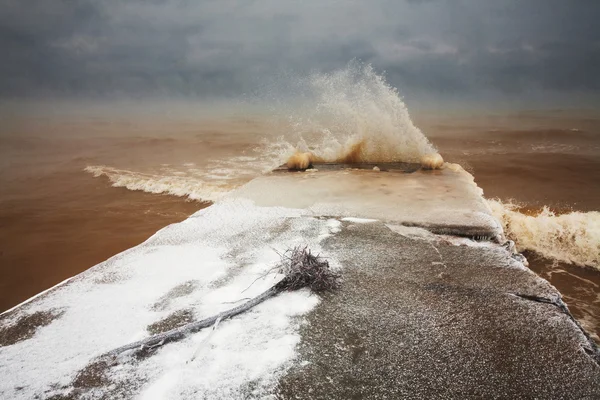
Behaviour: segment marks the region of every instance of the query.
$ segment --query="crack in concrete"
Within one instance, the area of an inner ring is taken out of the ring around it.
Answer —
[[[512,295],[526,300],[553,305],[556,307],[572,321],[581,332],[587,340],[589,346],[581,345],[582,349],[600,368],[600,349],[593,339],[585,330],[581,325],[574,317],[569,310],[566,304],[559,295],[555,298],[550,298],[519,293],[509,293]]]
[[[503,233],[489,227],[443,224],[421,223],[404,221],[399,223],[400,225],[408,227],[415,227],[424,229],[436,235],[446,235],[467,238],[476,241],[486,241],[500,244],[502,241],[502,234]]]
[[[435,263],[436,264],[444,266],[446,268],[448,268],[444,261],[443,257],[441,253],[438,249],[433,243],[429,243],[434,250],[435,250],[439,257],[440,261]]]

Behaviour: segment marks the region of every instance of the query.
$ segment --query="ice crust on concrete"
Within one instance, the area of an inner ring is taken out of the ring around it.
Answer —
[[[298,360],[279,382],[279,399],[295,399],[300,392],[303,399],[460,399],[477,398],[504,399],[529,398],[552,399],[595,399],[600,391],[600,368],[591,343],[571,316],[562,308],[558,291],[514,258],[507,247],[492,243],[481,243],[466,239],[454,242],[442,235],[423,235],[422,229],[412,227],[399,232],[380,222],[367,224],[349,224],[340,233],[322,242],[324,251],[343,265],[344,283],[338,292],[321,303],[307,316],[308,324],[302,326]]]
[[[184,222],[166,227],[138,246],[122,253],[77,276],[67,283],[4,315],[0,322],[0,329],[13,325],[22,317],[39,311],[60,310],[63,314],[47,326],[39,327],[32,338],[0,348],[0,397],[28,399],[70,393],[75,377],[98,356],[112,349],[147,336],[149,326],[184,311],[198,320],[239,304],[240,300],[257,295],[275,283],[278,277],[274,274],[259,278],[279,261],[279,254],[296,245],[309,245],[313,252],[320,252],[319,233],[327,237],[339,231],[340,221],[305,217],[306,211],[275,207],[261,208],[246,200],[223,201],[197,213]],[[208,332],[202,332],[183,341],[165,346],[153,356],[134,364],[126,362],[107,371],[111,387],[118,392],[118,387],[128,387],[124,398],[140,393],[142,398],[155,398],[158,392],[169,398],[188,398],[192,395],[211,398],[238,398],[243,392],[259,396],[284,370],[285,365],[294,357],[294,349],[299,340],[297,329],[301,316],[318,304],[318,297],[303,289],[298,292],[287,292],[234,319],[222,322],[209,341],[207,349],[193,361],[188,362]],[[107,387],[84,389],[92,398],[100,396]]]
[[[283,206],[310,210],[312,214],[374,219],[406,225],[420,226],[441,233],[492,236],[498,235],[501,231],[501,227],[491,214],[489,207],[483,198],[481,189],[474,183],[472,176],[455,164],[450,164],[447,169],[432,171],[419,171],[412,173],[393,172],[383,173],[365,170],[320,171],[314,174],[300,173],[277,173],[257,178],[229,195],[235,198],[248,198],[263,206]]]

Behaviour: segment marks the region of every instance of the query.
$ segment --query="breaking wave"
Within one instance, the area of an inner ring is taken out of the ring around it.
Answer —
[[[418,162],[425,155],[438,153],[425,136],[412,122],[408,110],[397,89],[389,85],[383,76],[376,73],[371,65],[351,62],[346,68],[329,73],[319,73],[299,81],[302,106],[292,108],[285,112],[291,128],[282,141],[273,145],[278,151],[283,147],[285,160],[296,151],[313,153],[318,160],[328,162]]]
[[[405,104],[396,89],[392,87],[368,65],[352,61],[346,68],[326,74],[320,73],[301,78],[287,79],[286,83],[295,87],[292,91],[278,86],[274,94],[286,93],[287,98],[281,102],[270,97],[267,106],[270,115],[250,115],[248,121],[258,118],[269,120],[262,142],[247,156],[234,156],[218,159],[206,159],[211,148],[204,149],[205,154],[198,154],[198,160],[207,161],[201,169],[180,167],[175,170],[165,170],[150,166],[137,171],[101,165],[89,165],[84,170],[97,177],[102,176],[107,177],[113,186],[153,193],[163,193],[197,200],[214,201],[249,180],[284,163],[296,151],[312,152],[315,160],[323,162],[419,162],[424,155],[437,154],[436,150],[419,129],[413,124]],[[214,172],[224,165],[229,173],[224,176]],[[249,122],[248,132],[240,131],[241,136],[256,128]],[[177,140],[172,139],[168,146],[179,146]],[[240,137],[240,143],[248,139]]]
[[[501,223],[505,233],[509,239],[513,240],[520,251],[531,250],[549,258],[581,266],[589,266],[600,270],[600,212],[572,212],[558,215],[545,206],[538,214],[528,215],[518,211],[522,208],[512,203],[504,203],[498,200],[487,200],[494,215]]]
[[[167,194],[180,197],[186,197],[192,200],[205,201],[216,201],[233,188],[219,181],[201,180],[196,177],[159,174],[144,173],[104,166],[86,166],[85,171],[96,177],[104,176],[110,181],[113,187],[122,187],[134,191],[142,191],[155,194]]]

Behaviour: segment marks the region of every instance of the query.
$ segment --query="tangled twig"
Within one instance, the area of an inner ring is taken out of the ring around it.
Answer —
[[[305,247],[297,247],[285,252],[282,256],[282,261],[280,265],[280,272],[285,276],[276,286],[280,287],[284,290],[296,290],[302,288],[307,287],[316,292],[331,290],[338,288],[340,284],[340,275],[336,272],[331,270],[328,261],[318,255],[314,255]]]

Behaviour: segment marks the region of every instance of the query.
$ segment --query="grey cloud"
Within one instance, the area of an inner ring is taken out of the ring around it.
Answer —
[[[134,96],[167,95],[202,96],[233,95],[255,89],[264,80],[283,71],[325,71],[344,67],[353,57],[369,62],[378,70],[385,70],[391,83],[412,96],[427,95],[497,93],[512,95],[534,91],[553,91],[559,96],[582,92],[597,94],[600,90],[600,29],[596,26],[600,16],[600,3],[594,0],[498,0],[489,2],[476,0],[337,1],[233,0],[220,1],[162,0],[147,1],[89,0],[0,0],[0,46],[4,59],[0,66],[0,96]]]

